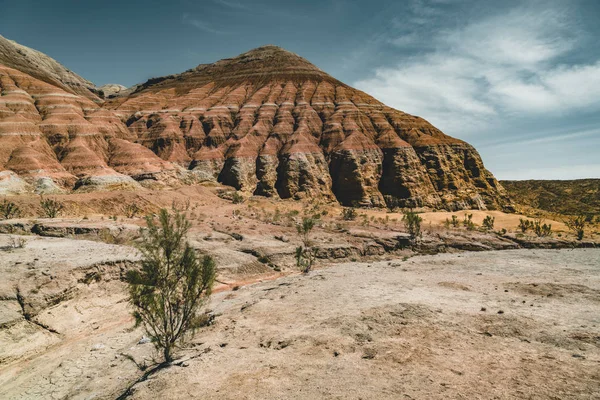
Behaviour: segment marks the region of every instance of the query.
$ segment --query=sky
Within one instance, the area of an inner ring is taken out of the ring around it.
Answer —
[[[471,143],[479,151],[487,168],[500,179],[553,179],[600,178],[600,0],[388,0],[252,0],[174,0],[164,1],[142,0],[56,0],[50,1],[0,0],[0,34],[49,55],[80,75],[98,85],[117,83],[130,86],[152,77],[181,72],[200,64],[234,56],[261,45],[274,44],[301,55],[337,79],[366,92],[390,106],[426,119],[446,133]]]

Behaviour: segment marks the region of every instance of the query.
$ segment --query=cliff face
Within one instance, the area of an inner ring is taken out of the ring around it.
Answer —
[[[274,46],[266,46],[208,65],[202,65],[178,75],[152,79],[145,83],[124,91],[100,106],[15,69],[0,67],[0,83],[3,95],[0,99],[0,129],[8,129],[13,135],[0,137],[8,146],[0,151],[0,168],[12,170],[24,177],[48,176],[64,187],[93,176],[132,177],[137,180],[186,174],[199,179],[217,180],[238,189],[259,195],[286,198],[317,198],[336,199],[343,205],[463,208],[500,208],[506,203],[505,191],[485,168],[478,153],[467,143],[447,136],[424,120],[388,107],[371,97],[336,80],[299,56]],[[35,161],[43,167],[36,169],[19,167]]]

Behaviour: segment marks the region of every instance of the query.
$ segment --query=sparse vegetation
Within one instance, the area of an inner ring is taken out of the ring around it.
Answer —
[[[412,241],[415,242],[419,240],[422,236],[421,229],[422,218],[414,211],[406,211],[403,216],[402,220],[404,223],[406,229],[410,236]]]
[[[21,215],[21,211],[17,205],[13,202],[8,200],[9,199],[4,199],[0,205],[0,216],[4,219],[8,219],[17,218]]]
[[[540,219],[536,219],[533,223],[533,228],[532,228],[534,232],[538,237],[542,237],[551,236],[552,233],[552,229],[551,224],[542,223],[544,222]]]
[[[143,324],[148,334],[157,348],[163,352],[165,363],[170,363],[173,359],[173,351],[177,345],[185,340],[189,334],[202,325],[203,319],[198,312],[210,294],[215,276],[215,263],[212,257],[206,255],[199,261],[195,252],[185,240],[190,224],[182,213],[175,211],[171,214],[165,208],[158,213],[158,223],[153,215],[146,218],[147,225],[140,248],[143,255],[141,270],[130,270],[127,274],[131,303],[135,310],[133,314],[138,325]]]
[[[354,221],[357,217],[357,212],[355,208],[353,207],[344,207],[342,211],[342,219],[346,221]]]
[[[304,217],[301,223],[297,225],[297,231],[300,236],[303,245],[296,247],[295,257],[297,262],[297,265],[303,273],[307,273],[311,270],[314,263],[316,250],[312,245],[312,241],[310,238],[310,234],[316,225],[317,221],[315,218],[309,217]]]
[[[445,226],[449,228],[451,226],[455,228],[457,228],[459,225],[459,220],[457,216],[452,214],[451,219],[446,218],[445,222]]]
[[[133,203],[132,204],[128,204],[124,206],[124,211],[127,218],[135,218],[142,210],[137,204]]]
[[[564,222],[570,230],[574,232],[578,240],[582,240],[584,236],[586,224],[586,217],[583,215],[579,215],[574,217],[569,218]]]
[[[40,196],[40,205],[45,217],[50,218],[55,218],[63,211],[65,207],[63,203],[55,199],[47,198]]]
[[[463,226],[467,228],[467,230],[474,230],[476,226],[474,222],[472,220],[473,214],[465,214],[463,221]]]
[[[527,219],[520,218],[519,221],[519,229],[523,232],[521,233],[526,233],[528,230],[533,228],[533,222]]]
[[[244,198],[238,191],[234,192],[232,196],[232,200],[233,204],[240,204],[244,202]]]
[[[485,229],[490,231],[494,229],[495,217],[489,216],[489,215],[485,217],[482,223],[482,225]]]

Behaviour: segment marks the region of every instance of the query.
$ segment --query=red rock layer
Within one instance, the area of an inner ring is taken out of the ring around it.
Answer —
[[[126,120],[138,141],[163,159],[186,166],[203,178],[216,179],[228,185],[260,195],[298,198],[311,196],[334,197],[344,205],[413,207],[428,206],[455,209],[473,207],[500,207],[506,202],[504,190],[484,167],[477,152],[467,143],[446,135],[421,118],[389,108],[366,94],[341,83],[300,57],[274,46],[265,46],[233,58],[198,67],[178,75],[153,79],[135,88],[132,94],[104,104]]]
[[[9,170],[15,172],[39,189],[50,182],[67,190],[82,184],[76,182],[93,177],[111,177],[107,182],[130,182],[131,178],[118,172],[112,164],[117,165],[119,170],[132,175],[150,174],[174,168],[146,148],[130,141],[136,137],[113,111],[102,109],[95,103],[86,98],[66,91],[58,87],[34,78],[24,72],[0,65],[0,170]],[[127,153],[126,162],[122,157]]]
[[[485,168],[477,152],[467,143],[444,134],[423,119],[389,108],[368,95],[339,82],[299,56],[274,46],[264,46],[236,57],[197,67],[178,75],[152,79],[120,94],[100,107],[88,100],[10,68],[0,67],[0,138],[6,145],[0,152],[0,162],[4,168],[29,175],[35,159],[42,174],[77,178],[121,174],[143,180],[166,171],[187,171],[199,179],[211,179],[259,195],[287,198],[335,198],[343,205],[409,207],[429,206],[456,209],[473,207],[497,208],[507,204],[504,190]]]

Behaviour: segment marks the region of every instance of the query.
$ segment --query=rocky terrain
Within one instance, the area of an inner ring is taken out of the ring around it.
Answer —
[[[59,218],[45,218],[37,196],[19,195],[9,197],[22,211],[20,218],[0,220],[0,392],[8,399],[64,398],[85,399],[113,399],[126,392],[133,398],[163,397],[168,398],[264,398],[269,393],[281,398],[393,398],[405,394],[414,398],[479,397],[491,390],[500,397],[518,397],[538,390],[540,384],[564,398],[593,398],[597,390],[598,336],[597,305],[600,232],[589,229],[583,241],[576,241],[560,221],[552,221],[552,237],[536,237],[532,232],[522,233],[517,229],[520,215],[497,211],[423,212],[423,236],[418,246],[412,246],[400,213],[378,208],[359,210],[354,220],[344,220],[341,207],[335,203],[251,196],[232,202],[233,189],[209,182],[177,189],[82,192],[50,196],[65,205]],[[188,239],[196,252],[213,255],[218,267],[216,288],[209,309],[216,323],[201,330],[185,348],[178,350],[176,366],[155,372],[157,354],[131,318],[123,275],[139,263],[138,244],[144,215],[165,206],[184,210],[192,224]],[[300,276],[293,256],[300,240],[295,228],[304,215],[320,216],[311,238],[315,242],[317,271]],[[444,221],[454,215],[461,221],[470,213],[475,227],[447,227]],[[485,216],[495,217],[494,231],[480,227]],[[139,208],[133,216],[128,206],[134,204]]]
[[[134,328],[121,275],[138,258],[131,247],[79,240],[28,236],[26,247],[1,252],[0,271],[3,276],[0,315],[0,391],[5,399],[69,399],[162,398],[352,398],[535,398],[594,399],[599,394],[600,328],[597,312],[600,295],[599,250],[525,250],[448,254],[366,262],[346,262],[319,269],[308,275],[284,274],[274,281],[274,276],[262,275],[261,284],[243,279],[251,272],[238,270],[234,286],[219,285],[209,305],[215,323],[199,331],[185,348],[178,350],[175,366],[155,371],[155,351],[140,328]],[[0,247],[10,246],[9,236],[0,234]]]
[[[293,199],[316,198],[339,201],[342,205],[466,209],[511,209],[505,191],[483,164],[476,150],[463,141],[447,136],[423,119],[388,107],[366,94],[343,84],[299,56],[274,46],[257,48],[234,58],[196,67],[181,74],[152,79],[129,90],[114,84],[95,89],[50,58],[2,38],[0,46],[0,193],[83,191],[179,185],[206,180],[218,181],[242,191],[259,195]]]
[[[510,197],[519,205],[552,213],[567,215],[576,215],[581,213],[594,216],[600,221],[600,179],[580,179],[578,180],[536,180],[514,181],[503,181],[501,182],[508,192]]]

